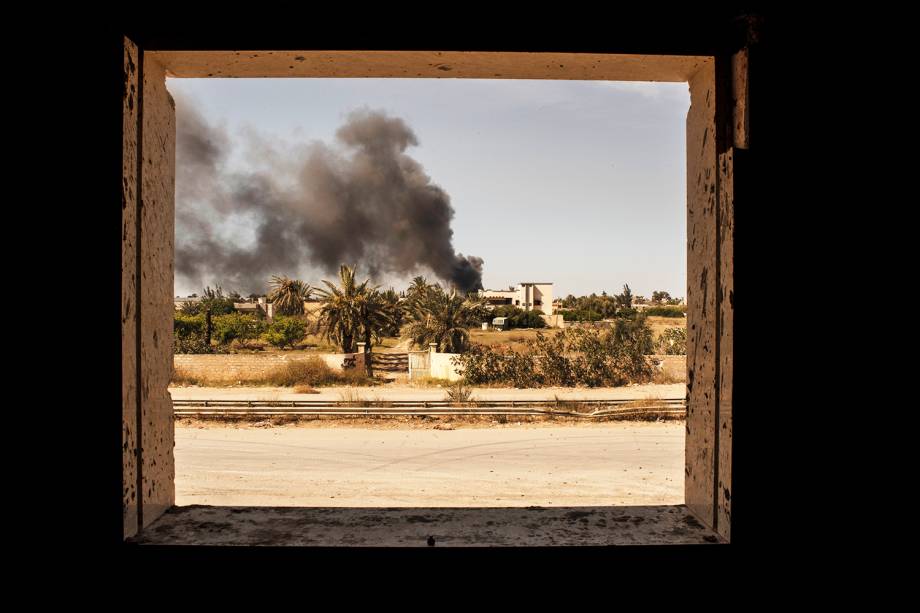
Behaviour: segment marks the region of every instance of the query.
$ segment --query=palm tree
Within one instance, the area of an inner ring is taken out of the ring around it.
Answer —
[[[365,290],[357,295],[355,303],[357,314],[357,325],[356,336],[364,340],[366,353],[370,352],[374,342],[379,342],[386,332],[395,326],[394,315],[385,297],[375,288],[365,288]],[[372,375],[370,359],[365,359],[368,377]]]
[[[470,337],[468,328],[479,323],[484,313],[484,302],[475,296],[462,297],[454,290],[447,294],[440,286],[432,286],[424,299],[417,303],[416,320],[409,326],[408,333],[415,345],[424,348],[435,342],[438,351],[461,353],[468,349]]]
[[[417,314],[421,305],[427,300],[429,295],[433,288],[423,276],[416,276],[413,280],[406,292],[405,303],[407,310],[413,314]]]
[[[366,290],[367,281],[360,285],[356,285],[354,268],[342,264],[339,275],[341,284],[337,286],[328,280],[322,280],[329,290],[320,289],[316,290],[317,295],[322,299],[324,303],[319,312],[318,326],[323,328],[325,337],[341,347],[343,353],[354,353],[356,336],[359,331],[357,297]]]
[[[392,319],[392,323],[386,327],[384,333],[386,336],[397,337],[399,336],[407,314],[406,302],[404,297],[403,297],[392,288],[380,294],[385,304],[386,311]]]
[[[281,315],[304,315],[304,301],[309,299],[313,291],[311,287],[302,281],[275,275],[271,281],[272,290],[267,297],[274,305],[275,311]]]

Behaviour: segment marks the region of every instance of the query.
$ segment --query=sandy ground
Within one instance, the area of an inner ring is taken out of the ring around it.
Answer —
[[[271,428],[177,425],[176,430],[176,505],[400,507],[486,506],[491,507],[683,504],[684,422],[609,422],[566,426],[544,423],[447,430],[410,428],[320,427],[315,422],[308,426],[291,425]]]
[[[319,394],[295,394],[293,388],[279,387],[169,387],[173,400],[223,399],[256,400],[342,400],[345,394],[350,400],[355,392],[355,399],[380,400],[445,400],[446,389],[438,387],[417,387],[389,384],[380,386],[355,388],[333,387],[318,388]],[[611,388],[545,388],[525,389],[503,388],[474,388],[471,399],[482,400],[511,399],[516,400],[539,399],[608,399],[685,398],[686,385],[682,383],[672,384],[653,384]]]

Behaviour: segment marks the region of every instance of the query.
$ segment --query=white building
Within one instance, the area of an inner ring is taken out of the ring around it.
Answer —
[[[512,290],[482,290],[479,295],[486,299],[491,306],[510,305],[518,307],[525,311],[537,310],[548,316],[553,315],[553,283],[521,282]]]

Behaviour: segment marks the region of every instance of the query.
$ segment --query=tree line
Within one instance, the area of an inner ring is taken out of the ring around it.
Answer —
[[[675,306],[667,309],[665,305],[681,305],[681,298],[672,298],[667,291],[654,291],[651,300],[639,295],[634,295],[626,283],[621,293],[608,296],[606,290],[599,295],[594,293],[588,296],[576,297],[570,294],[560,301],[561,305],[558,311],[566,321],[599,321],[603,319],[624,318],[633,318],[637,312],[633,305],[640,304],[649,304],[656,305],[648,313],[652,315],[675,316],[682,316],[683,311]]]
[[[385,337],[397,337],[405,324],[413,345],[425,348],[433,342],[440,351],[459,353],[467,350],[470,343],[469,329],[489,316],[489,309],[477,293],[461,294],[454,289],[448,290],[418,275],[406,291],[397,293],[393,288],[383,291],[366,279],[358,283],[355,267],[341,265],[337,281],[323,280],[323,287],[312,287],[303,281],[282,276],[272,276],[267,300],[274,305],[273,321],[269,324],[260,308],[254,316],[235,313],[234,302],[242,299],[237,292],[224,296],[221,288],[205,288],[201,301],[184,305],[175,317],[174,337],[176,353],[197,353],[208,352],[228,347],[235,339],[243,343],[259,338],[281,348],[293,346],[308,334],[317,334],[346,353],[356,353],[358,343],[363,341],[368,352]],[[314,318],[305,312],[304,303],[316,297],[322,303]]]

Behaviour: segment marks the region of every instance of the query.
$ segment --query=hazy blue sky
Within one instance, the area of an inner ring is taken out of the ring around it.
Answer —
[[[649,296],[653,290],[667,290],[674,296],[686,296],[685,120],[690,101],[686,83],[436,79],[168,79],[168,88],[192,98],[209,121],[226,126],[232,135],[254,129],[266,137],[292,143],[319,140],[330,142],[349,111],[363,106],[405,119],[421,142],[406,152],[423,165],[431,180],[449,193],[456,214],[453,224],[455,250],[484,258],[483,286],[496,290],[521,281],[553,281],[557,296],[618,292],[628,282],[634,293]],[[176,285],[176,293],[184,295],[202,288]],[[318,273],[307,281],[315,284],[324,275]]]

